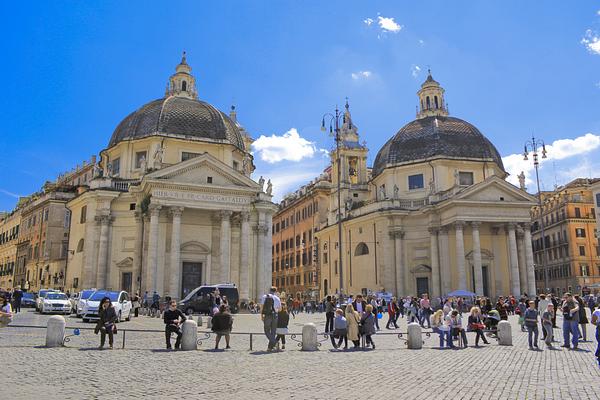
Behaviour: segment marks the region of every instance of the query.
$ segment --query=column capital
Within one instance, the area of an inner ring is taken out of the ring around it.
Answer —
[[[396,238],[403,239],[405,234],[405,232],[401,230],[395,230],[389,232],[390,237],[395,239]]]
[[[148,207],[148,209],[150,213],[151,216],[155,216],[158,217],[162,208],[162,206],[160,205],[154,204],[150,204]]]
[[[181,207],[177,206],[175,207],[171,207],[169,208],[169,212],[172,216],[173,217],[179,217],[181,216],[183,211],[184,211],[184,207]]]
[[[465,225],[465,222],[460,220],[454,222],[454,226],[456,230],[462,230]]]
[[[531,229],[532,224],[530,222],[526,222],[521,224],[524,230],[528,231],[532,230]]]
[[[439,233],[438,232],[442,229],[439,227],[429,227],[428,230],[431,235],[435,235]]]
[[[506,227],[507,231],[515,230],[517,226],[517,224],[512,222],[510,222],[506,224]]]
[[[219,212],[219,215],[222,220],[230,219],[233,213],[232,211],[227,210],[223,210]]]
[[[446,235],[448,234],[448,230],[449,230],[448,226],[440,226],[439,229],[439,234],[442,235]]]
[[[142,221],[143,217],[143,213],[138,209],[136,209],[136,211],[134,213],[134,217],[136,221],[138,223]],[[136,208],[138,208],[137,206]]]
[[[472,228],[472,229],[477,230],[479,229],[482,224],[480,221],[473,221],[471,222],[470,223],[470,224]]]
[[[496,225],[494,226],[492,226],[491,229],[492,235],[499,235],[500,231],[500,230],[502,227],[503,226]]]
[[[254,231],[259,233],[260,234],[265,235],[269,232],[268,231],[270,228],[264,225],[258,225],[254,227]]]
[[[240,214],[241,220],[243,222],[249,222],[250,218],[250,212],[246,211],[242,211]]]
[[[109,213],[108,215],[98,215],[94,217],[95,221],[100,224],[105,225],[110,224],[114,218],[111,217]]]

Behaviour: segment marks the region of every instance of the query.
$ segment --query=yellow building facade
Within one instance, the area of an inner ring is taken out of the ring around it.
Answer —
[[[416,119],[406,125],[381,148],[376,157],[372,170],[368,174],[366,164],[359,165],[360,171],[349,165],[345,154],[355,155],[358,149],[366,160],[367,148],[358,144],[358,134],[349,139],[346,126],[341,128],[340,168],[348,174],[341,173],[342,256],[340,269],[337,215],[337,174],[333,173],[328,222],[318,230],[321,295],[339,293],[350,294],[386,291],[399,296],[429,294],[437,298],[458,289],[489,296],[536,293],[530,230],[530,210],[535,198],[504,180],[507,176],[500,155],[492,143],[472,124],[448,115],[444,89],[429,75],[418,93],[420,106]],[[337,154],[332,154],[332,167],[337,168]],[[348,107],[344,121],[351,121]],[[351,173],[358,179],[349,180]]]
[[[5,289],[11,288],[19,284],[14,279],[16,268],[17,245],[19,236],[19,232],[21,220],[21,214],[19,209],[16,209],[12,212],[8,212],[0,214],[0,288]]]

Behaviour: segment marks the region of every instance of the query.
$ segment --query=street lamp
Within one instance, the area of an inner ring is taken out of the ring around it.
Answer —
[[[545,247],[545,230],[543,214],[542,201],[539,177],[539,165],[538,150],[541,145],[541,158],[543,159],[547,158],[547,152],[543,141],[532,136],[532,139],[527,141],[524,145],[523,159],[527,162],[529,153],[531,151],[533,158],[533,163],[535,168],[536,176],[538,204],[540,215],[541,242],[542,256],[542,266],[544,273],[544,277],[545,291],[547,292],[549,288]]]
[[[337,201],[338,205],[337,212],[338,240],[338,257],[340,304],[342,303],[343,284],[342,247],[342,226],[341,203],[341,168],[340,145],[341,141],[340,128],[340,122],[343,116],[336,105],[335,114],[327,113],[322,118],[321,130],[326,133],[326,119],[329,119],[329,135],[334,137],[336,145],[337,180]]]

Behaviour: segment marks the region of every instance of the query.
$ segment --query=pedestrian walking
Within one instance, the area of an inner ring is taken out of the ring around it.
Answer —
[[[551,302],[550,300],[546,298],[546,295],[542,293],[539,297],[539,301],[537,305],[537,308],[539,315],[543,316],[543,314],[547,311],[548,307],[548,305],[552,303]],[[547,334],[546,325],[542,322],[542,340],[546,340]]]
[[[276,331],[277,335],[277,348],[279,351],[279,343],[281,340],[281,349],[285,350],[286,340],[285,335],[289,332],[288,328],[289,322],[289,318],[290,316],[288,312],[287,305],[284,303],[282,303],[281,309],[278,314],[277,323],[277,327]]]
[[[377,331],[381,330],[380,329],[378,319],[379,321],[378,315],[378,311],[379,309],[375,297],[371,297],[369,301],[368,301],[370,305],[371,305],[373,309],[372,311],[374,318],[374,325]]]
[[[535,301],[529,301],[529,307],[525,310],[524,315],[524,323],[528,333],[528,341],[530,350],[539,349],[538,344],[539,333],[538,326],[538,321],[539,313],[535,306]]]
[[[545,334],[544,340],[547,348],[552,348],[553,332],[552,319],[554,315],[554,307],[552,303],[548,302],[545,310],[542,314],[542,329]]]
[[[358,312],[356,312],[351,302],[346,305],[344,314],[347,322],[348,330],[347,336],[348,340],[352,341],[355,349],[359,347],[360,341],[359,331],[360,315]]]
[[[391,301],[388,304],[388,321],[386,325],[386,329],[393,329],[389,326],[393,323],[394,328],[398,328],[397,322],[398,312],[399,314],[397,301],[395,297],[392,297]]]
[[[11,321],[12,323],[13,314],[11,305],[7,298],[4,294],[0,294],[0,328],[7,327]]]
[[[175,300],[171,300],[169,304],[169,309],[165,311],[163,316],[163,320],[165,324],[165,332],[166,348],[171,350],[171,334],[175,332],[176,336],[175,349],[179,349],[181,344],[182,334],[181,324],[187,319],[181,310],[177,309],[177,303]]]
[[[140,301],[140,297],[138,292],[136,292],[132,298],[132,307],[134,310],[134,317],[138,317],[139,315]]]
[[[18,286],[14,288],[14,289],[12,297],[13,301],[13,310],[16,314],[17,313],[21,312],[21,305],[23,294],[23,293],[20,288],[20,286]]]
[[[582,299],[579,295],[575,295],[574,297],[578,304],[579,309],[578,312],[579,316],[580,336],[583,342],[587,342],[587,332],[586,328],[589,321],[586,312],[585,308],[585,304]]]
[[[100,333],[101,337],[99,349],[104,349],[107,334],[109,339],[109,348],[113,350],[113,343],[114,335],[116,332],[116,323],[118,318],[114,307],[109,297],[105,297],[100,301],[99,310],[99,319],[93,332],[96,334]]]
[[[483,330],[485,329],[485,325],[482,319],[480,307],[471,307],[470,314],[468,318],[468,329],[471,331],[476,333],[475,343],[475,347],[479,347],[479,340],[481,339],[485,344],[489,344],[484,335]]]
[[[326,298],[325,305],[326,322],[325,329],[325,333],[329,333],[329,332],[333,331],[334,327],[333,327],[335,312],[334,314],[335,306],[330,295],[329,294]]]
[[[262,305],[261,314],[261,318],[263,322],[264,331],[265,335],[269,341],[267,351],[272,351],[276,344],[276,334],[278,314],[277,314],[281,308],[281,302],[279,298],[276,294],[277,288],[275,287],[271,287],[269,293],[264,295],[261,300]]]
[[[596,326],[596,331],[595,336],[597,343],[597,348],[595,353],[595,357],[596,357],[599,364],[600,366],[600,306],[597,306],[596,310],[592,313],[591,322],[592,324]]]
[[[571,293],[566,293],[561,307],[563,316],[563,337],[564,343],[561,347],[570,348],[570,336],[573,345],[573,349],[576,350],[578,346],[579,333],[578,329],[579,317],[579,306],[577,300],[576,302]]]
[[[507,307],[505,303],[504,299],[501,295],[497,300],[496,307],[495,307],[498,312],[499,316],[501,320],[508,320],[508,314]]]
[[[524,332],[526,331],[525,324],[524,325],[525,317],[524,315],[527,308],[526,301],[527,300],[524,297],[520,298],[519,302],[515,309],[515,313],[519,316],[518,322],[521,328],[521,331]]]
[[[158,311],[159,313],[160,311],[160,296],[155,290],[152,296],[151,312],[151,316],[154,317]]]
[[[372,349],[375,349],[375,344],[371,336],[376,333],[375,329],[375,325],[372,305],[367,304],[360,321],[360,327],[361,335],[365,336],[366,340],[366,346],[371,345]]]
[[[212,322],[212,331],[216,334],[215,349],[216,351],[219,347],[219,344],[222,337],[225,336],[226,345],[225,349],[230,349],[230,334],[232,329],[233,323],[233,319],[231,315],[228,310],[228,306],[223,303],[219,307],[219,311],[213,315],[211,322]]]
[[[439,337],[440,345],[440,349],[444,349],[444,341],[447,347],[451,347],[451,341],[450,330],[449,326],[445,324],[443,311],[444,310],[440,309],[433,313],[430,319],[430,324],[432,329],[434,333],[438,333]]]
[[[432,313],[431,305],[428,294],[426,293],[422,295],[422,299],[420,300],[421,316],[420,324],[424,329],[424,325],[426,321],[428,326],[429,330],[431,327],[430,321],[430,317]]]
[[[335,312],[334,325],[333,334],[330,336],[331,340],[332,346],[336,349],[340,348],[343,340],[344,343],[344,349],[346,350],[348,347],[348,326],[346,318],[344,316],[344,312],[339,307]],[[336,345],[335,339],[339,339]]]

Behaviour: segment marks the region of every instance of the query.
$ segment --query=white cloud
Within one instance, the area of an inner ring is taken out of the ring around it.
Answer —
[[[571,157],[584,155],[600,147],[600,135],[596,135],[591,133],[587,133],[574,139],[560,139],[555,141],[551,144],[546,146],[547,156],[546,160],[541,158],[541,148],[539,155],[540,166],[551,160],[564,160]],[[517,176],[523,171],[526,178],[526,184],[528,185],[533,183],[532,175],[534,171],[534,167],[532,158],[532,154],[529,154],[529,160],[525,161],[522,154],[512,154],[502,158],[505,168],[510,175],[506,180],[518,186],[518,180]],[[579,170],[576,168],[571,171],[576,174]],[[571,178],[578,177],[571,174]]]
[[[424,40],[420,39],[419,38],[418,42],[422,47],[425,43]]]
[[[382,31],[396,33],[400,31],[403,27],[399,24],[395,22],[393,17],[386,17],[378,16],[378,23]]]
[[[591,53],[600,55],[600,37],[597,32],[595,32],[590,29],[588,29],[585,34],[581,41],[581,42],[587,49]]]
[[[600,10],[598,10],[597,12],[597,16],[598,14],[600,17]]]
[[[371,24],[375,21],[371,18],[367,18],[364,20],[363,21],[367,26],[371,26]]]
[[[416,78],[419,74],[421,71],[421,67],[417,65],[413,64],[411,67],[411,74],[413,78]]]
[[[301,137],[296,128],[292,128],[288,131],[280,136],[274,134],[270,136],[261,135],[252,145],[253,150],[259,154],[261,160],[271,164],[286,160],[297,162],[305,158],[312,158],[317,150],[314,142],[311,142]]]
[[[351,76],[353,80],[368,79],[372,76],[372,72],[367,70],[363,71],[359,71],[351,73]]]

